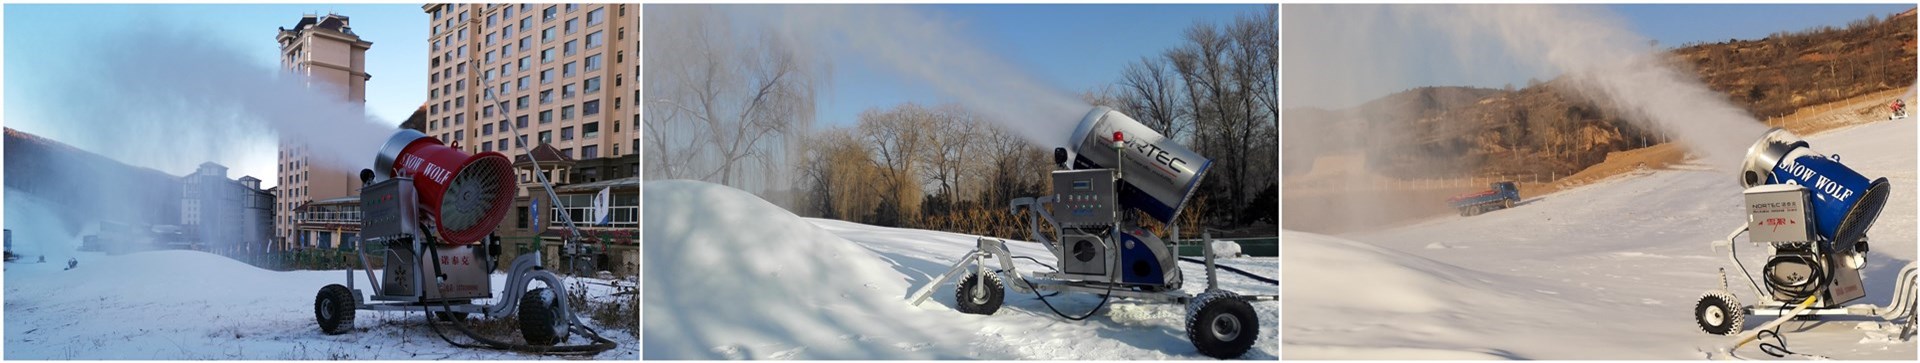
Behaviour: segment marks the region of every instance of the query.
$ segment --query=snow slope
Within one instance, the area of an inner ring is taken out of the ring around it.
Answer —
[[[870,359],[879,357],[919,359],[968,357],[964,343],[976,329],[953,313],[944,314],[912,308],[900,300],[907,283],[874,255],[750,194],[724,186],[692,181],[648,181],[643,192],[648,211],[644,224],[644,333],[647,359]]]
[[[1727,357],[1719,352],[1731,339],[1700,332],[1690,315],[1700,293],[1720,286],[1720,267],[1739,278],[1723,250],[1711,250],[1707,244],[1744,224],[1739,185],[1730,172],[1703,170],[1664,170],[1642,172],[1522,202],[1519,207],[1474,217],[1447,217],[1396,229],[1333,237],[1294,232],[1284,233],[1285,359],[1464,358],[1586,359],[1687,359]],[[1887,176],[1894,185],[1888,206],[1869,233],[1874,242],[1864,273],[1868,296],[1855,303],[1888,304],[1895,270],[1915,259],[1915,125],[1911,122],[1879,122],[1807,138],[1817,152],[1842,155],[1844,163],[1868,176]],[[1870,320],[1835,318],[1820,322],[1793,322],[1784,326],[1791,350],[1840,359],[1915,359],[1915,344],[1887,339],[1893,328]],[[1739,241],[1743,261],[1757,261],[1765,250]],[[1743,299],[1752,299],[1751,288],[1735,285],[1732,290]],[[1736,353],[1748,357],[1767,357],[1750,347]]]
[[[840,221],[800,218],[745,192],[694,181],[650,181],[644,186],[645,214],[645,356],[650,359],[756,358],[829,359],[1022,358],[1061,359],[1203,359],[1185,339],[1183,306],[1117,300],[1085,322],[1060,319],[1031,295],[1008,295],[1005,307],[991,317],[954,312],[952,282],[938,289],[933,298],[917,307],[907,304],[907,295],[947,269],[974,246],[976,236],[933,231],[878,227]],[[1278,304],[1255,303],[1261,326],[1260,341],[1246,359],[1277,359]],[[1099,302],[1098,297],[1065,294],[1049,299],[1064,312],[1079,315]],[[1275,294],[1279,289],[1235,275],[1225,276],[1222,287],[1246,293]],[[1267,277],[1279,272],[1275,258],[1223,260]],[[1054,263],[1039,244],[1016,242],[1009,245],[1014,253]],[[1189,292],[1204,290],[1203,270],[1185,265]],[[1040,266],[1022,260],[1020,269],[1041,270]]]
[[[224,359],[273,360],[339,359],[450,359],[475,360],[548,358],[529,354],[458,348],[441,341],[426,325],[422,313],[358,311],[353,332],[341,335],[322,335],[315,322],[313,304],[317,291],[326,284],[345,283],[345,271],[308,271],[280,272],[261,269],[220,256],[195,251],[154,251],[112,256],[71,250],[76,240],[57,230],[60,221],[48,218],[47,202],[22,193],[8,193],[6,203],[9,229],[15,230],[15,247],[30,258],[6,264],[4,292],[5,360],[134,359]],[[624,331],[594,326],[604,336],[620,344],[615,350],[601,353],[595,359],[639,359],[638,339]],[[612,291],[590,283],[590,296],[606,296]],[[80,260],[78,268],[64,271],[68,255]],[[26,263],[41,253],[49,254],[48,263]],[[366,288],[365,274],[356,273],[358,287]],[[495,274],[495,287],[504,286],[504,275]],[[573,338],[570,344],[583,344],[583,338]]]

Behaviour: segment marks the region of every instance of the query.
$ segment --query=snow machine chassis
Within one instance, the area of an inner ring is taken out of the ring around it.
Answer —
[[[316,322],[323,334],[336,335],[352,331],[355,311],[423,312],[431,329],[447,343],[464,348],[480,348],[557,355],[594,355],[618,346],[581,323],[567,304],[568,289],[562,278],[542,266],[542,252],[534,251],[515,257],[507,270],[505,296],[490,305],[475,304],[472,300],[492,298],[491,277],[501,245],[497,236],[489,236],[476,245],[455,246],[432,243],[437,238],[416,213],[418,203],[408,178],[400,177],[367,184],[362,190],[362,218],[363,246],[385,246],[384,275],[376,276],[365,247],[356,249],[357,262],[375,293],[369,297],[355,286],[355,267],[345,269],[346,285],[332,284],[319,289],[314,305]],[[491,318],[516,314],[525,344],[496,340],[470,330],[463,320],[472,313]],[[478,344],[454,342],[439,329],[443,321]],[[593,341],[584,345],[555,345],[566,340],[574,332]],[[530,282],[541,281],[546,287],[529,290]]]
[[[1774,300],[1739,260],[1735,248],[1735,238],[1749,230],[1744,224],[1725,238],[1711,242],[1714,248],[1727,247],[1729,260],[1738,268],[1749,284],[1757,302],[1751,304],[1742,304],[1730,287],[1724,268],[1721,269],[1721,287],[1705,292],[1696,304],[1694,316],[1698,325],[1707,333],[1719,335],[1738,335],[1744,327],[1744,316],[1777,316],[1781,318],[1743,336],[1741,344],[1752,340],[1758,331],[1771,329],[1791,316],[1854,316],[1873,317],[1892,322],[1900,322],[1902,329],[1898,337],[1910,340],[1920,329],[1920,319],[1916,319],[1916,305],[1920,303],[1920,262],[1910,263],[1900,269],[1894,286],[1896,290],[1889,306],[1866,304],[1856,304],[1815,308],[1811,306],[1814,298],[1799,303]]]
[[[1020,271],[1012,262],[1013,256],[1002,239],[981,237],[976,240],[976,248],[963,256],[948,270],[913,292],[908,301],[916,306],[926,301],[938,288],[952,278],[962,277],[956,288],[956,309],[964,313],[990,315],[997,310],[1004,300],[1001,286],[1023,294],[1074,292],[1160,303],[1182,304],[1187,306],[1185,324],[1189,339],[1202,354],[1221,359],[1237,358],[1250,349],[1259,334],[1258,317],[1248,303],[1260,301],[1278,301],[1278,295],[1242,295],[1218,288],[1216,268],[1210,233],[1203,233],[1203,252],[1207,274],[1208,289],[1199,295],[1188,294],[1176,288],[1157,291],[1135,289],[1140,286],[1112,282],[1062,279],[1060,274],[1041,272],[1030,274]],[[1036,202],[1044,203],[1047,197],[1022,199],[1015,202],[1016,206]],[[991,258],[1000,269],[989,269],[986,265]],[[1064,318],[1075,320],[1079,319],[1061,314]]]

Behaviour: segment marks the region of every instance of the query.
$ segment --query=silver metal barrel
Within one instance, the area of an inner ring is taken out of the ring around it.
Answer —
[[[1083,118],[1069,140],[1069,149],[1074,152],[1072,167],[1076,169],[1121,168],[1123,173],[1119,193],[1121,206],[1140,210],[1163,222],[1173,221],[1193,194],[1211,164],[1211,160],[1192,151],[1124,114],[1106,107],[1096,107]],[[1122,132],[1124,143],[1123,149],[1117,152],[1112,147],[1112,134]]]

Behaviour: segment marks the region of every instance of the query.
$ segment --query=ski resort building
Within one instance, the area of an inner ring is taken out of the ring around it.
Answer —
[[[310,80],[310,86],[338,89],[343,100],[355,105],[365,104],[366,84],[372,77],[365,70],[365,52],[373,45],[353,33],[348,16],[333,14],[323,15],[307,14],[291,28],[280,28],[277,38],[283,67]],[[309,202],[356,195],[361,186],[355,170],[334,170],[313,167],[309,164],[311,155],[308,146],[282,139],[280,143],[278,158],[278,190],[275,221],[281,245],[290,245],[297,219],[296,210]]]

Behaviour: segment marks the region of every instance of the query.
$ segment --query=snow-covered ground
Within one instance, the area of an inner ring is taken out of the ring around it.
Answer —
[[[1733,339],[1702,333],[1690,315],[1699,295],[1720,285],[1720,268],[1739,279],[1724,250],[1712,250],[1707,244],[1744,224],[1739,185],[1731,172],[1707,170],[1664,170],[1633,173],[1592,185],[1525,201],[1515,208],[1472,217],[1446,217],[1405,227],[1335,237],[1288,231],[1283,233],[1285,359],[1686,359],[1730,357],[1722,351]],[[1870,177],[1885,176],[1894,184],[1888,205],[1869,234],[1874,242],[1864,272],[1868,296],[1854,303],[1888,304],[1896,271],[1915,259],[1916,179],[1915,125],[1910,120],[1867,124],[1807,138],[1817,152],[1841,155],[1845,164]],[[1888,338],[1897,328],[1870,319],[1830,318],[1823,321],[1789,322],[1782,329],[1792,351],[1840,359],[1913,360],[1916,343]],[[1745,242],[1739,241],[1743,260],[1752,268],[1766,249]],[[1750,345],[1734,354],[1749,358],[1769,358]],[[1752,300],[1750,288],[1735,284],[1731,289],[1744,300]],[[1748,319],[1749,330],[1764,319]]]
[[[5,360],[132,359],[184,360],[189,359],[305,360],[310,359],[447,359],[474,360],[550,358],[528,354],[459,348],[443,341],[426,326],[423,313],[358,311],[353,332],[341,335],[324,335],[316,325],[313,308],[316,293],[322,286],[345,282],[346,271],[268,271],[213,254],[190,251],[157,251],[115,255],[73,251],[78,239],[67,235],[46,202],[27,194],[7,193],[8,228],[14,230],[15,249],[29,257],[5,265],[4,306]],[[636,360],[639,356],[639,344],[633,334],[589,321],[600,334],[620,344],[617,349],[599,354],[594,359]],[[590,283],[589,297],[608,298],[612,288]],[[79,259],[78,269],[65,270],[68,257]],[[363,273],[354,274],[362,291],[368,286]],[[504,274],[494,274],[495,288],[504,286]],[[41,253],[48,255],[47,263],[33,263]],[[585,344],[585,339],[576,336],[566,344]],[[461,341],[467,340],[450,329],[447,333]]]
[[[1087,321],[1075,322],[1060,318],[1033,296],[1008,293],[1004,308],[989,317],[954,312],[952,281],[938,289],[930,300],[917,307],[907,304],[907,295],[947,269],[975,245],[976,236],[924,230],[886,228],[832,220],[800,218],[747,193],[717,185],[686,181],[659,181],[645,184],[644,316],[645,356],[650,359],[754,358],[829,359],[924,359],[928,358],[1041,359],[1204,359],[1184,337],[1184,306],[1116,299]],[[1278,359],[1278,303],[1254,303],[1261,324],[1258,343],[1243,359]],[[1275,294],[1279,288],[1222,271],[1222,288],[1248,294]],[[1063,312],[1079,315],[1100,303],[1096,295],[1064,294],[1048,299]],[[1234,258],[1221,261],[1267,277],[1278,273],[1274,258]],[[1010,245],[1013,253],[1053,263],[1054,259],[1039,244],[1016,242]],[[1189,293],[1204,291],[1203,268],[1183,263]],[[1019,269],[1045,271],[1039,265],[1020,260]]]

